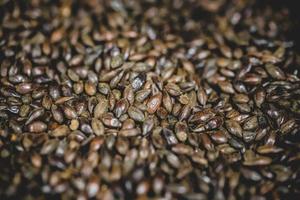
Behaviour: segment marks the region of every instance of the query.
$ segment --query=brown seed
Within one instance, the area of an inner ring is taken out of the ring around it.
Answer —
[[[199,112],[197,112],[193,115],[192,116],[190,120],[190,123],[202,123],[207,121],[213,118],[216,114],[216,113],[212,111],[214,110],[209,109],[205,109]]]
[[[116,68],[120,67],[123,63],[123,58],[121,54],[118,55],[113,57],[111,61],[111,66],[113,69]]]
[[[234,101],[238,103],[247,103],[249,101],[249,97],[247,95],[243,94],[235,94],[233,98]]]
[[[258,107],[260,108],[263,103],[264,103],[266,95],[264,90],[260,89],[258,90],[257,90],[254,96],[254,100],[257,106]]]
[[[168,112],[172,112],[173,104],[172,100],[171,99],[171,98],[168,93],[164,92],[163,97],[163,98],[162,102],[164,106]]]
[[[33,121],[39,118],[44,115],[45,111],[44,113],[44,109],[37,109],[33,111],[32,112],[29,117],[25,123],[25,125],[27,125],[31,123]]]
[[[121,127],[122,124],[121,123],[117,118],[115,118],[108,114],[107,114],[102,117],[102,121],[104,124],[105,125],[111,127]]]
[[[94,109],[94,117],[97,118],[102,118],[100,117],[108,111],[108,101],[105,99],[101,99],[99,103],[98,103]]]
[[[208,130],[210,130],[218,128],[223,125],[224,122],[223,121],[222,117],[218,116],[215,116],[215,117],[208,121],[209,122],[205,125],[205,129]]]
[[[148,117],[148,119],[147,117],[143,123],[142,130],[142,134],[145,135],[149,133],[154,127],[155,123],[154,125],[154,121],[153,117]]]
[[[88,82],[85,83],[84,87],[86,94],[91,95],[89,96],[95,95],[96,91],[96,85],[95,84],[88,81]]]
[[[121,72],[117,74],[118,75],[114,77],[110,82],[110,87],[113,88],[117,87],[117,86],[123,77],[124,73],[124,71],[121,71]]]
[[[219,82],[218,84],[222,91],[223,91],[230,94],[234,94],[235,92],[233,87],[231,83],[226,81],[221,81],[223,82]]]
[[[198,153],[194,153],[191,157],[192,161],[196,163],[197,164],[201,165],[202,166],[206,166],[208,165],[208,161],[205,157]]]
[[[282,123],[281,129],[280,129],[283,134],[287,134],[291,132],[291,131],[295,126],[296,123],[294,119],[291,119],[289,120],[283,124]]]
[[[68,69],[67,73],[71,80],[75,82],[78,82],[80,78],[76,73],[74,70],[70,69]]]
[[[84,89],[83,82],[81,81],[78,82],[73,84],[73,89],[75,93],[76,94],[81,94],[82,93]]]
[[[156,113],[157,113],[157,116],[161,119],[166,119],[168,114],[167,110],[162,107],[159,107]]]
[[[226,143],[228,140],[225,134],[221,131],[216,131],[210,134],[210,135],[213,141],[214,141],[219,144]]]
[[[178,154],[185,154],[189,155],[193,153],[193,148],[188,145],[186,145],[182,143],[179,143],[177,144],[172,147],[172,151]]]
[[[46,94],[43,98],[42,103],[42,105],[45,109],[49,110],[51,107],[52,103],[52,99],[47,95]]]
[[[116,104],[114,112],[117,118],[118,118],[127,111],[127,110],[129,106],[129,105],[128,101],[124,98],[122,99],[120,99]]]
[[[264,146],[260,146],[257,148],[257,152],[261,154],[265,154],[276,153],[282,152],[283,150],[282,148],[271,145],[262,145]]]
[[[179,116],[179,120],[182,121],[188,118],[189,115],[190,117],[191,109],[190,105],[184,105],[182,108]]]
[[[278,67],[271,64],[267,64],[265,67],[267,72],[269,73],[272,78],[280,80],[284,80],[285,78],[284,72]]]
[[[258,126],[258,121],[257,116],[253,116],[247,119],[246,120],[243,125],[243,129],[246,130],[252,130],[257,128]]]
[[[165,141],[166,139],[168,145],[174,145],[178,143],[178,141],[173,133],[170,129],[164,128],[163,130],[163,134],[165,138]]]
[[[179,141],[183,142],[187,140],[187,127],[185,123],[181,122],[177,122],[175,126],[175,129],[176,135]]]
[[[99,184],[100,184],[100,180],[96,177],[92,177],[92,179],[91,177],[87,185],[87,194],[89,198],[95,197],[100,187]]]
[[[259,129],[258,128],[257,133],[255,140],[258,141],[259,141],[266,136],[268,130],[266,129]]]
[[[144,89],[136,92],[135,100],[139,102],[142,102],[151,94],[151,90],[149,89]]]
[[[152,114],[156,112],[156,110],[160,107],[162,100],[162,94],[160,93],[157,94],[151,97],[150,98],[147,103],[147,109],[148,113]]]
[[[242,129],[239,123],[235,121],[231,120],[227,120],[225,123],[228,131],[234,135],[238,137],[242,137]]]
[[[252,74],[248,73],[248,74],[243,80],[244,83],[251,85],[257,85],[261,84],[262,79],[261,78],[261,77],[255,74]]]
[[[28,116],[28,115],[30,111],[30,106],[26,104],[23,104],[20,108],[19,115],[20,117],[24,117]]]
[[[88,135],[90,135],[94,132],[93,131],[91,127],[90,124],[89,124],[84,120],[83,120],[80,125],[80,130],[84,133]]]
[[[131,106],[130,108],[129,106],[128,112],[129,116],[134,120],[139,122],[143,122],[145,118],[145,117],[142,111],[135,107]]]
[[[135,127],[135,123],[134,120],[133,120],[129,118],[125,120],[122,125],[122,129],[131,129]]]
[[[60,125],[51,132],[51,135],[55,137],[63,137],[67,135],[70,131],[68,126],[64,125]]]
[[[60,110],[56,105],[52,105],[51,110],[52,115],[53,119],[59,123],[63,123],[64,119],[63,114]]]
[[[91,122],[91,124],[94,134],[98,136],[104,135],[105,130],[104,127],[104,126],[100,120],[96,118],[93,118]]]
[[[145,73],[141,73],[137,75],[131,82],[132,89],[135,91],[139,90],[144,84],[146,80],[146,75]]]
[[[165,87],[166,91],[172,96],[179,96],[181,94],[181,90],[180,90],[179,86],[175,85],[177,84],[172,83],[168,83]]]
[[[121,136],[128,137],[138,136],[137,135],[141,134],[141,133],[140,129],[136,128],[131,128],[133,129],[123,129],[119,131],[119,135]]]
[[[150,185],[148,181],[144,181],[140,183],[139,184],[137,187],[136,192],[138,195],[143,195],[147,194],[148,190],[149,192]]]
[[[264,157],[260,156],[261,157],[252,158],[254,159],[244,161],[243,164],[246,166],[254,166],[265,165],[269,165],[272,161],[272,159],[268,157]]]
[[[62,29],[58,29],[56,30],[53,32],[52,32],[50,41],[53,43],[60,41],[63,37],[63,30]]]
[[[124,95],[123,93],[124,98],[126,98],[130,104],[131,105],[133,104],[134,100],[134,92],[132,87],[131,86],[127,86],[124,90]]]
[[[75,109],[68,105],[65,105],[62,107],[65,115],[67,119],[73,119],[77,118],[77,114],[75,110]]]
[[[32,83],[21,83],[16,86],[16,91],[21,94],[26,94],[30,92],[34,89]]]
[[[70,100],[74,98],[75,97],[70,96],[68,97],[62,97],[58,98],[55,102],[55,104],[62,104],[69,101]]]
[[[213,144],[209,138],[207,134],[204,133],[200,135],[200,138],[202,142],[202,145],[209,151],[210,151],[214,149],[214,145]]]
[[[208,99],[206,94],[203,88],[199,88],[199,90],[197,92],[197,98],[200,104],[204,106],[205,104],[206,106],[207,99]]]
[[[249,180],[256,181],[260,181],[262,177],[261,176],[259,173],[254,171],[255,170],[251,170],[244,168],[241,169],[241,170],[243,177],[244,177]]]
[[[71,130],[77,130],[79,126],[79,121],[76,119],[72,119],[70,125],[69,126]]]
[[[245,142],[249,142],[248,143],[253,141],[254,140],[256,136],[256,132],[252,131],[243,131],[243,139]]]
[[[31,156],[31,161],[34,167],[40,168],[42,165],[42,159],[40,155],[38,154],[33,154],[35,155]]]
[[[180,164],[181,164],[179,159],[176,155],[169,152],[168,152],[166,156],[166,158],[170,165],[175,168],[179,168]]]
[[[37,121],[30,123],[28,126],[29,133],[30,132],[36,133],[45,131],[47,128],[47,126],[44,122],[40,121]]]
[[[101,81],[98,85],[98,88],[99,92],[105,95],[107,95],[110,91],[110,86],[106,83],[102,83]]]

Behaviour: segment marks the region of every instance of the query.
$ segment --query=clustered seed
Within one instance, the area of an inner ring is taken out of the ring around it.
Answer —
[[[196,200],[209,199],[224,200],[249,199],[253,200],[286,199],[299,195],[300,173],[299,169],[300,155],[299,137],[300,125],[300,56],[293,41],[286,36],[294,24],[287,7],[273,8],[269,1],[219,0],[173,0],[93,0],[89,1],[55,0],[10,1],[2,0],[0,7],[0,199],[102,199],[106,200],[121,199],[177,199]]]

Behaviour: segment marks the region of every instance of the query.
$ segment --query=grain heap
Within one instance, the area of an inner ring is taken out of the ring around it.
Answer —
[[[300,104],[299,53],[295,47],[295,42],[287,36],[294,25],[287,8],[273,8],[269,1],[219,0],[210,1],[180,0],[143,1],[135,0],[90,0],[66,1],[49,0],[15,1],[1,0],[0,6],[0,199],[92,199],[187,199],[191,200],[212,199],[260,199],[281,199],[299,194],[300,174],[299,168],[300,154],[299,136]]]

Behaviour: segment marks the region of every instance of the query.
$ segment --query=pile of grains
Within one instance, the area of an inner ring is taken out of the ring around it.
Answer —
[[[123,200],[136,199],[233,200],[246,199],[256,200],[275,199],[290,199],[299,195],[300,173],[299,165],[300,161],[300,55],[295,42],[290,36],[296,25],[289,9],[283,6],[274,7],[276,1],[256,0],[100,0],[22,0],[16,1],[0,0],[0,199],[84,199]]]

